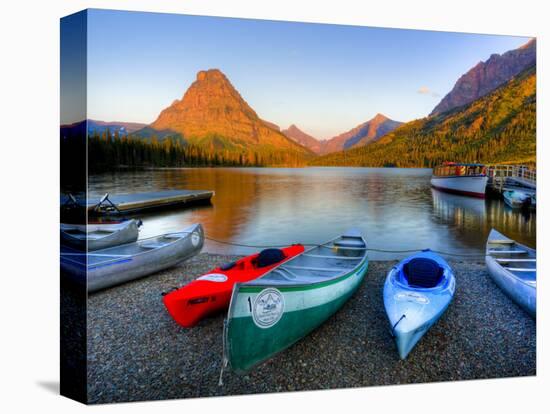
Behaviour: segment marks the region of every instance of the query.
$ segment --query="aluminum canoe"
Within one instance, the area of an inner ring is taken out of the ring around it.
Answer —
[[[93,292],[149,275],[173,266],[199,253],[204,243],[204,233],[201,224],[195,224],[180,231],[140,240],[123,245],[86,253],[62,246],[61,257],[61,269],[74,281],[81,284],[87,283],[88,292]]]
[[[494,281],[507,295],[530,315],[535,318],[536,316],[536,250],[519,243],[492,229],[487,240],[486,251],[486,263],[489,274]]]
[[[134,242],[138,239],[140,221],[133,219],[114,224],[104,223],[83,225],[73,224],[60,224],[61,242],[66,245],[82,251],[92,251]]]

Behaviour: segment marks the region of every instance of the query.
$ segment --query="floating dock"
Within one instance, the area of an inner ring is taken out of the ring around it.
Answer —
[[[518,190],[526,193],[531,196],[536,194],[536,170],[535,170],[523,165],[492,165],[488,167],[488,176],[489,178],[487,188],[491,191],[501,194],[505,191]]]
[[[85,202],[81,197],[76,198],[77,204],[83,207],[86,207],[90,215],[102,215],[125,214],[136,213],[172,207],[179,207],[184,205],[193,204],[200,202],[209,202],[214,195],[214,191],[206,190],[165,190],[161,191],[113,195],[107,194],[100,198],[88,198]],[[62,205],[70,202],[70,197],[64,194],[61,198]]]

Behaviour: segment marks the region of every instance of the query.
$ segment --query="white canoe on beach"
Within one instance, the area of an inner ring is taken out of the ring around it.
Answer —
[[[66,245],[82,251],[92,251],[134,242],[138,239],[140,222],[139,220],[132,219],[116,223],[102,223],[82,225],[76,224],[66,224],[62,223],[60,226],[61,242]]]
[[[190,258],[200,252],[204,243],[204,232],[200,224],[195,224],[180,231],[166,234],[118,246],[85,253],[66,247],[62,247],[61,254],[61,269],[79,284],[87,283],[88,292],[93,292],[149,275],[170,267]]]
[[[521,244],[505,236],[492,228],[487,241],[486,250],[486,263],[490,276],[501,289],[513,300],[528,313],[533,317],[536,317],[536,250]]]

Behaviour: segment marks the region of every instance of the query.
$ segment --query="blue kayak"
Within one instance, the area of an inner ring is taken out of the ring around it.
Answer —
[[[426,250],[405,259],[392,268],[389,272],[385,282],[383,293],[384,304],[392,332],[396,342],[400,358],[404,359],[427,331],[441,316],[447,308],[453,298],[455,290],[455,277],[451,268],[443,258],[431,251]]]

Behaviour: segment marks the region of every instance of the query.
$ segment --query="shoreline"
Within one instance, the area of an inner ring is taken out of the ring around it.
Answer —
[[[489,278],[484,263],[479,261],[448,261],[456,272],[457,286],[455,298],[446,312],[417,345],[406,360],[400,361],[390,334],[382,301],[382,288],[388,269],[397,261],[371,261],[364,281],[351,299],[320,327],[291,347],[243,376],[225,370],[222,387],[218,385],[222,355],[222,333],[224,313],[202,320],[194,329],[183,329],[169,317],[161,301],[161,292],[185,284],[220,264],[241,257],[202,253],[178,266],[142,279],[90,295],[88,299],[88,394],[90,403],[99,403],[313,390],[476,379],[498,378],[536,375],[536,323],[507,297]]]

